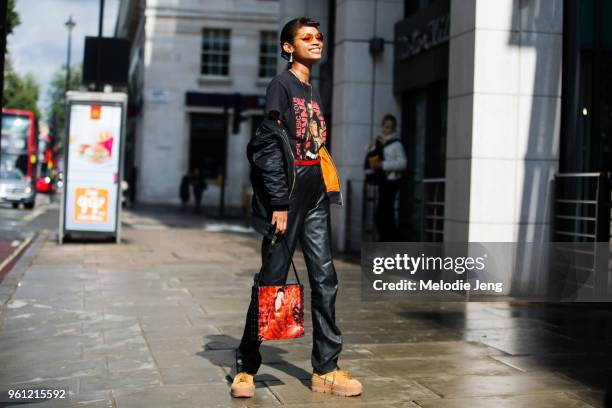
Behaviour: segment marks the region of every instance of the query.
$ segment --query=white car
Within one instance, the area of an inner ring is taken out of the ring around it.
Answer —
[[[14,208],[18,208],[19,204],[23,204],[26,209],[33,209],[35,202],[35,192],[31,181],[26,179],[18,169],[12,169],[0,168],[0,202],[10,202]]]

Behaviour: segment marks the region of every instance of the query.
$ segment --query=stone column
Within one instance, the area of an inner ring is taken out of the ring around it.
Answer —
[[[449,64],[449,88],[445,215],[445,241],[503,242],[548,240],[550,235],[551,181],[558,166],[560,127],[562,47],[562,0],[468,0],[451,2],[451,30]]]
[[[344,192],[345,207],[333,209],[333,228],[335,245],[342,250],[359,250],[361,242],[361,215],[362,203],[364,146],[379,132],[379,124],[384,114],[391,113],[400,118],[400,100],[394,96],[392,89],[393,67],[393,24],[403,18],[403,2],[399,0],[338,0],[336,14],[333,101],[332,146],[332,154],[339,171]],[[385,42],[384,52],[374,58],[369,52],[369,39],[381,36]],[[347,194],[347,184],[351,181],[351,194]],[[350,248],[345,248],[348,241]]]

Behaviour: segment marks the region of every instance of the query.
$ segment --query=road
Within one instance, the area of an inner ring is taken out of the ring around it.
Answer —
[[[50,196],[39,194],[37,197],[35,208],[30,211],[21,207],[18,209],[13,209],[11,205],[6,203],[0,203],[0,280],[1,282],[10,265],[15,259],[12,254],[17,253],[37,232],[46,231],[57,231],[59,212],[59,204],[55,198],[53,202]]]
[[[59,213],[59,203],[56,197],[52,203],[50,196],[39,194],[37,197],[34,209],[28,210],[22,207],[14,210],[10,204],[4,203],[0,203],[0,240],[4,241],[11,240],[19,240],[32,233],[47,230],[51,231],[57,229]]]

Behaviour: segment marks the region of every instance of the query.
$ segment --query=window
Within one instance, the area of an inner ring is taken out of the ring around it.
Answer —
[[[259,68],[259,78],[269,78],[274,77],[276,73],[277,53],[277,33],[273,31],[262,31],[260,34]]]
[[[612,5],[609,0],[565,0],[564,6],[568,13],[564,13],[563,90],[561,123],[561,154],[560,167],[562,172],[596,172],[612,170],[612,95],[612,31],[609,26],[609,22],[612,17]]]
[[[201,75],[229,76],[230,43],[230,30],[224,29],[213,29],[203,28],[202,47],[202,52]]]

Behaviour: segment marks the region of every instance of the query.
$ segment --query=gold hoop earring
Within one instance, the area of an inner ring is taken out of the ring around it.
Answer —
[[[290,57],[289,62],[292,63],[293,61],[293,51],[290,55]]]

